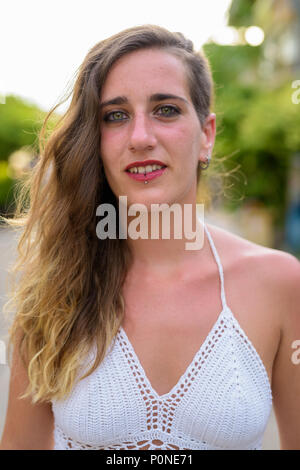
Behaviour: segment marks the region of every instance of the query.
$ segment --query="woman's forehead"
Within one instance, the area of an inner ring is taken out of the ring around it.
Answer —
[[[154,93],[165,92],[176,94],[188,94],[186,70],[182,60],[169,52],[163,50],[151,49],[145,49],[131,52],[123,56],[114,63],[107,76],[102,89],[102,96],[104,100],[114,98],[115,93],[123,95],[127,92],[143,89],[145,93],[149,92],[149,96]]]

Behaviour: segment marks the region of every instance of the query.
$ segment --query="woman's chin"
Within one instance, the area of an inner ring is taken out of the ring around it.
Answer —
[[[125,194],[119,196],[119,204],[126,204],[128,209],[131,206],[135,206],[132,208],[137,210],[138,205],[139,206],[142,211],[145,208],[149,213],[150,211],[154,212],[158,210],[160,206],[165,205],[169,206],[170,202],[166,196],[159,195],[153,191],[149,191],[149,194],[133,194],[135,195],[129,193]],[[161,206],[160,210],[163,208]]]

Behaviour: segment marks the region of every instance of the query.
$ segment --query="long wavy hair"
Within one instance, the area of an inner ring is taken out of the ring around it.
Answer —
[[[97,353],[93,365],[81,379],[91,374],[104,359],[107,349],[118,331],[124,316],[123,284],[132,261],[132,256],[125,239],[110,239],[100,240],[96,235],[96,208],[104,202],[113,204],[118,214],[118,203],[106,180],[100,153],[99,102],[102,87],[112,65],[121,57],[130,52],[145,48],[157,48],[165,50],[181,58],[186,69],[190,95],[201,124],[210,113],[213,89],[209,64],[203,52],[195,51],[192,42],[179,33],[174,33],[155,25],[144,25],[127,29],[100,42],[90,49],[78,70],[69,107],[47,137],[47,124],[54,111],[64,100],[50,110],[38,135],[39,155],[37,162],[21,185],[21,190],[16,199],[16,209],[12,218],[2,218],[5,223],[21,232],[18,242],[18,258],[11,270],[12,278],[12,287],[9,300],[4,307],[6,314],[13,305],[14,317],[9,330],[9,352],[13,344],[19,348],[20,355],[28,373],[29,386],[21,398],[31,396],[32,403],[63,399],[70,393],[80,366],[92,346],[96,345]],[[197,181],[199,182],[201,171],[200,166],[197,171]]]

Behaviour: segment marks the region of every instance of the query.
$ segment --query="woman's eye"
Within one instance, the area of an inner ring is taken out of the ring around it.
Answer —
[[[120,111],[112,111],[114,112],[110,112],[104,115],[103,120],[107,122],[123,121],[121,120],[123,120],[122,116],[126,116],[125,113],[124,113]]]
[[[159,108],[158,111],[160,111],[159,115],[165,116],[167,117],[176,115],[181,113],[180,112],[179,109],[173,106],[168,105],[164,105]]]
[[[103,120],[106,122],[121,122],[126,119],[127,119],[127,115],[124,112],[120,111],[112,111],[107,113],[103,116]],[[159,107],[156,112],[161,116],[164,117],[172,117],[176,115],[180,114],[180,112],[178,108],[174,106],[169,105],[165,105]]]

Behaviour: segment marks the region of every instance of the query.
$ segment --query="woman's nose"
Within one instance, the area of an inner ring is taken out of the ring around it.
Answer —
[[[153,129],[148,117],[141,113],[140,114],[135,116],[135,117],[132,121],[132,125],[130,134],[129,139],[129,149],[133,151],[141,151],[150,147],[154,147],[156,144],[156,138],[154,134]]]

